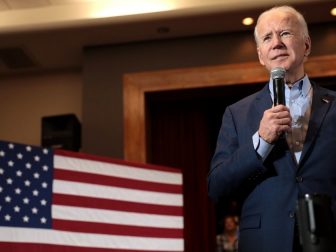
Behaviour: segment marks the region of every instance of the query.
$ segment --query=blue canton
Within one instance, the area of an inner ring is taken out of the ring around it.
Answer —
[[[52,223],[51,216],[52,183],[53,175],[53,154],[51,149],[30,146],[0,141],[0,225],[5,226],[43,228],[51,228]]]

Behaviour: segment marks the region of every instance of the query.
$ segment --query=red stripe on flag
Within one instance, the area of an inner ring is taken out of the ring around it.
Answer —
[[[150,214],[168,215],[177,216],[183,216],[183,207],[175,206],[154,205],[152,204],[138,203],[123,201],[104,199],[95,198],[80,196],[75,196],[53,193],[53,204],[58,205],[63,205],[81,207],[94,208],[112,210],[130,212],[134,212]]]
[[[136,180],[110,176],[96,174],[83,172],[70,171],[55,167],[57,168],[54,171],[54,179],[73,181],[87,183],[102,185],[121,187],[132,189],[152,191],[170,193],[182,194],[182,185],[175,185],[160,183],[149,182]]]
[[[0,242],[0,251],[13,252],[25,252],[29,251],[38,252],[61,252],[59,251],[66,252],[143,252],[150,251],[154,252],[151,250],[139,250],[117,249],[112,249],[90,248],[71,246],[54,245],[44,244],[22,243],[18,243]],[[159,251],[162,252],[184,252],[182,251],[172,251],[168,250],[170,251]]]
[[[111,224],[99,223],[79,221],[72,221],[53,219],[53,224],[52,222],[53,229],[57,230],[78,232],[115,235],[133,236],[142,237],[165,238],[172,238],[179,239],[183,238],[183,230],[181,229],[166,228],[146,227],[134,226]]]
[[[107,157],[93,155],[91,154],[76,152],[72,152],[64,150],[59,149],[55,149],[54,152],[57,155],[68,157],[76,158],[85,160],[89,160],[103,162],[107,163],[118,164],[134,168],[147,169],[153,170],[170,172],[178,174],[181,174],[181,170],[177,168],[158,166],[150,164],[137,163],[128,161],[115,159]]]

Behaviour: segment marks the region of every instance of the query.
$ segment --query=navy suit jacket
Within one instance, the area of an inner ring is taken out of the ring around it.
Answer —
[[[307,133],[300,161],[298,164],[294,161],[285,139],[279,140],[265,161],[260,160],[253,146],[252,137],[257,130],[264,111],[272,106],[272,102],[269,90],[268,84],[260,91],[226,108],[218,138],[216,150],[212,160],[211,167],[208,177],[208,188],[209,196],[215,200],[224,200],[237,192],[243,199],[240,220],[239,243],[239,252],[292,252],[294,225],[294,215],[297,201],[300,196],[309,193],[325,193],[333,198],[333,209],[335,213],[336,185],[336,112],[336,92],[320,87],[312,82],[313,90],[312,110]]]

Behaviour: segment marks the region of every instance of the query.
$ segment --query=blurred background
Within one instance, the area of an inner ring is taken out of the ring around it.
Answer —
[[[132,125],[135,133],[141,126],[146,142],[145,147],[125,138],[125,122],[124,107],[133,100],[124,100],[125,76],[136,77],[143,72],[155,76],[167,70],[186,71],[214,68],[218,66],[247,66],[258,63],[253,34],[254,23],[258,15],[264,10],[275,5],[290,4],[303,13],[309,25],[312,42],[311,58],[336,58],[336,26],[335,1],[321,0],[292,0],[288,1],[258,0],[253,1],[245,0],[119,0],[0,0],[0,113],[2,118],[0,125],[0,139],[34,145],[41,145],[47,133],[54,141],[64,129],[71,130],[65,141],[77,141],[73,150],[116,158],[176,167],[182,169],[184,174],[185,218],[185,252],[215,251],[216,235],[223,227],[221,219],[226,214],[239,213],[239,206],[229,198],[227,205],[216,208],[207,198],[206,178],[224,110],[227,105],[261,88],[266,82],[253,79],[251,83],[209,86],[198,83],[195,88],[152,89],[144,95],[145,110],[144,125]],[[321,69],[315,79],[331,88],[336,86],[336,73]],[[124,155],[131,144],[147,157],[141,158]],[[247,17],[252,19],[252,25],[245,25],[241,22]]]

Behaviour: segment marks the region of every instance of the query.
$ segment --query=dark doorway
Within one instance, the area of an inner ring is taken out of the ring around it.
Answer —
[[[208,170],[209,172],[210,161],[214,151],[218,132],[221,124],[221,119],[226,106],[247,95],[261,88],[264,84],[254,84],[241,86],[236,85],[217,88],[194,89],[148,93],[146,96],[147,114],[148,157],[148,162],[156,164],[170,166],[179,168],[183,170],[184,178],[185,246],[185,252],[211,252],[215,251],[215,234],[216,230],[215,223],[214,207],[208,199],[206,181]]]

